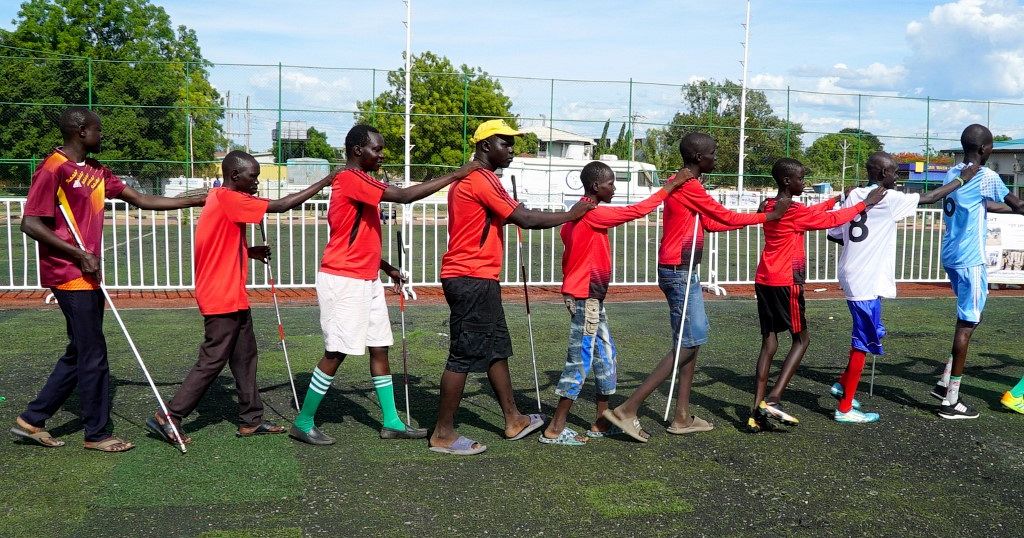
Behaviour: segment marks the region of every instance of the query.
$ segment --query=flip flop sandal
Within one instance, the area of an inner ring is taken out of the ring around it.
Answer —
[[[87,444],[83,448],[90,450],[95,450],[108,453],[116,453],[125,452],[134,448],[133,444],[124,440],[111,436],[91,446]]]
[[[603,412],[602,416],[607,420],[619,428],[625,433],[637,441],[646,444],[649,440],[649,434],[645,437],[645,432],[636,416],[630,421],[626,421],[619,418],[609,409]]]
[[[674,427],[670,425],[665,429],[669,434],[680,435],[710,431],[714,428],[713,424],[692,414],[690,425],[683,427]]]
[[[519,440],[540,429],[544,424],[545,416],[541,414],[529,414],[530,424],[524,427],[519,433],[512,437],[506,439],[510,441]]]
[[[449,447],[432,446],[428,447],[431,451],[462,456],[466,456],[480,454],[486,450],[487,446],[478,443],[470,438],[460,435],[458,439]],[[476,448],[473,448],[474,443],[478,445]]]
[[[539,437],[539,442],[546,444],[573,446],[582,446],[587,444],[587,438],[580,439],[580,437],[578,433],[569,428],[564,428],[557,438],[548,438],[542,433]]]
[[[276,434],[281,434],[287,431],[283,426],[279,426],[269,422],[261,422],[255,429],[250,432],[243,432],[240,427],[236,432],[236,437],[249,437],[261,435]]]
[[[32,442],[48,448],[54,448],[63,446],[66,444],[64,441],[54,437],[47,430],[42,430],[32,433],[17,426],[10,428],[10,432],[16,436],[26,441]]]
[[[624,433],[622,429],[614,425],[603,431],[588,430],[583,434],[590,438],[600,438],[613,436],[620,435]]]
[[[169,444],[177,446],[177,442],[175,439],[174,431],[171,426],[169,421],[161,422],[155,417],[149,417],[146,422],[147,428],[163,440]],[[184,436],[182,440],[183,444],[187,445],[192,442],[192,438],[188,436]],[[181,432],[179,424],[178,428],[180,433]]]

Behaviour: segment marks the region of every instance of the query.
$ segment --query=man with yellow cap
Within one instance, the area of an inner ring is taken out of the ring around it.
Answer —
[[[504,436],[511,440],[521,439],[542,427],[545,417],[539,414],[523,415],[514,402],[508,363],[512,348],[501,300],[499,281],[503,258],[503,226],[507,222],[529,229],[547,229],[577,219],[595,207],[593,203],[580,201],[567,212],[547,212],[527,209],[507,193],[494,173],[496,169],[507,167],[513,159],[512,149],[515,137],[519,132],[502,120],[488,120],[479,125],[470,141],[475,144],[474,160],[482,166],[451,185],[448,194],[448,251],[443,255],[440,276],[444,295],[450,308],[450,351],[441,380],[438,420],[428,443],[432,451],[461,455],[471,455],[483,452],[486,446],[457,433],[453,426],[469,372],[486,372],[503,414],[505,423]]]

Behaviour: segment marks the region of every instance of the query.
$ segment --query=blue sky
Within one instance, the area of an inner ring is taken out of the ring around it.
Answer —
[[[936,102],[929,105],[923,101],[896,101],[887,96],[929,96],[947,99],[994,99],[1018,102],[1024,91],[1024,8],[1018,0],[895,1],[803,0],[753,0],[749,83],[769,90],[769,99],[778,109],[785,106],[785,88],[821,91],[828,95],[798,94],[790,99],[791,116],[811,132],[828,132],[857,125],[889,137],[886,142],[900,149],[911,149],[928,126],[931,136],[955,137],[966,122],[989,121],[995,131],[1024,136],[1024,111],[1011,106]],[[486,4],[461,0],[413,0],[413,51],[429,50],[500,76],[653,82],[678,85],[700,78],[741,78],[743,0],[533,1]],[[405,41],[402,1],[251,1],[241,11],[236,3],[184,0],[159,1],[175,22],[196,29],[205,57],[216,62],[395,69],[401,65]],[[554,107],[549,102],[550,82],[502,79],[521,117],[538,121],[552,112],[566,129],[593,134],[608,119],[621,122],[631,111],[652,125],[669,120],[680,105],[677,86],[636,86],[632,108],[623,84],[557,83]],[[327,126],[334,144],[350,118],[353,106],[384,84],[382,74],[374,84],[367,72],[301,69],[284,72],[284,105],[296,110],[288,117]],[[219,90],[251,96],[255,108],[274,108],[277,100],[277,68],[217,67],[210,76]],[[6,28],[17,11],[16,0],[0,4],[0,20]],[[273,115],[256,111],[261,138]],[[882,96],[830,95],[843,92]]]

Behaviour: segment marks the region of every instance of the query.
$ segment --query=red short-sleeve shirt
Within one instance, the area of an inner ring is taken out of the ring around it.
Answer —
[[[365,280],[374,280],[378,278],[382,251],[382,242],[379,204],[388,186],[360,170],[347,169],[334,176],[328,213],[330,236],[321,261],[321,270],[327,273]]]
[[[102,239],[105,208],[105,199],[118,197],[127,186],[109,170],[94,159],[87,159],[81,164],[73,162],[58,148],[41,163],[34,173],[23,214],[51,219],[47,224],[59,238],[73,245],[77,245],[68,225],[74,225],[82,238],[85,250],[102,258]],[[75,289],[98,289],[98,283],[90,277],[84,278],[80,269],[75,261],[49,249],[45,244],[39,243],[39,264],[41,284],[47,287],[57,287],[76,281],[83,283]],[[72,223],[68,223],[58,207],[62,203],[70,212]]]
[[[499,281],[503,257],[503,239],[502,228],[506,220],[519,205],[502,186],[497,176],[490,170],[479,169],[472,172],[465,178],[454,183],[448,191],[448,251],[443,255],[440,278],[448,278],[466,276]]]
[[[241,192],[221,187],[209,190],[204,207],[196,225],[195,238],[196,297],[200,312],[204,315],[226,314],[248,309],[249,305],[245,286],[248,268],[247,244],[245,238],[245,224],[261,222],[268,208],[269,200],[252,196]]]

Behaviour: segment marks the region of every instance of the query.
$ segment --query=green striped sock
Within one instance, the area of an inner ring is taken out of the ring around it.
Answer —
[[[1010,390],[1011,395],[1017,398],[1024,396],[1024,377],[1022,377],[1020,381]]]
[[[382,410],[384,427],[396,430],[405,430],[406,426],[400,418],[396,408],[392,375],[373,376],[372,377],[380,405]]]
[[[314,427],[314,418],[318,407],[331,384],[333,377],[326,374],[316,367],[313,372],[307,392],[300,411],[293,424],[300,430],[307,433]]]

